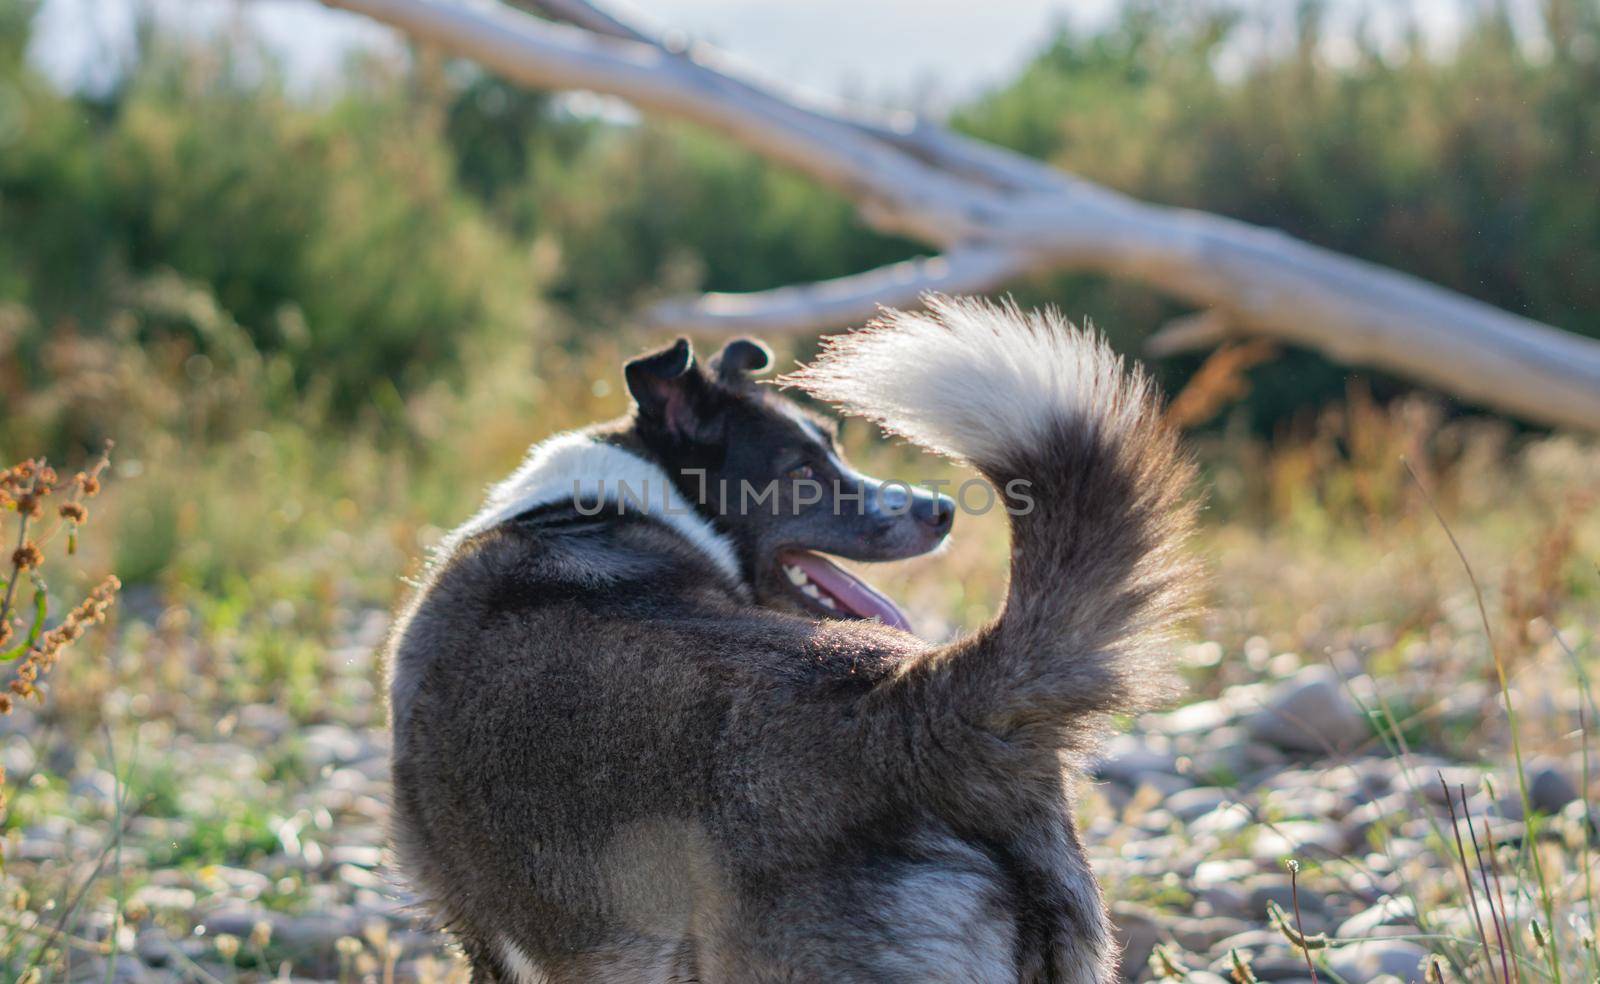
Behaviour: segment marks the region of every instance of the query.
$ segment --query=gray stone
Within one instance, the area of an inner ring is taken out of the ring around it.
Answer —
[[[1197,901],[1197,911],[1204,907],[1203,911],[1215,916],[1243,916],[1250,915],[1248,894],[1236,886],[1229,884],[1219,884],[1197,889],[1194,894]]]
[[[1262,812],[1266,815],[1285,820],[1319,819],[1344,814],[1350,807],[1349,798],[1331,789],[1299,786],[1274,789],[1262,798]]]
[[[1309,972],[1304,959],[1297,951],[1284,951],[1257,957],[1252,964],[1252,968],[1258,981],[1270,981],[1276,984],[1295,984],[1302,981],[1306,984],[1310,984]]]
[[[293,729],[294,723],[288,712],[274,705],[266,704],[249,704],[238,708],[236,729],[242,736],[262,738],[272,741],[279,740]]]
[[[1236,949],[1253,953],[1262,952],[1275,947],[1287,946],[1285,939],[1275,931],[1261,928],[1249,929],[1216,942],[1209,952],[1225,957],[1229,950]]]
[[[1459,806],[1461,789],[1465,789],[1469,797],[1482,787],[1484,771],[1473,767],[1448,765],[1443,767],[1413,769],[1408,776],[1397,773],[1394,788],[1400,790],[1407,789],[1407,782],[1414,784],[1417,790],[1431,802],[1442,807],[1446,805],[1446,791],[1440,780],[1441,775],[1449,789],[1449,798]]]
[[[1342,855],[1350,838],[1339,825],[1329,822],[1305,820],[1292,820],[1261,827],[1251,853],[1257,860],[1274,861],[1286,858],[1322,858]]]
[[[1570,803],[1578,799],[1579,790],[1567,771],[1556,760],[1542,759],[1531,763],[1527,771],[1529,799],[1536,810],[1546,814],[1557,814]]]
[[[1212,700],[1193,703],[1164,715],[1157,716],[1153,723],[1155,728],[1165,734],[1173,735],[1192,734],[1208,734],[1225,725],[1233,718],[1232,710],[1219,701]]]
[[[1383,976],[1392,976],[1410,984],[1423,981],[1422,964],[1429,952],[1413,941],[1385,939],[1365,942],[1343,947],[1336,951],[1330,962],[1333,970],[1349,984],[1371,984]]]
[[[1403,820],[1413,816],[1414,799],[1410,794],[1402,791],[1387,794],[1359,806],[1348,814],[1344,821],[1354,840],[1365,840],[1375,827],[1397,828]]]
[[[305,729],[302,736],[303,746],[302,759],[313,768],[347,765],[383,754],[384,749],[367,736],[356,730],[336,725],[316,725]]]
[[[1525,820],[1525,812],[1520,790],[1515,788],[1502,793],[1492,802],[1485,796],[1469,803],[1469,810],[1483,820],[1494,818],[1519,822]]]
[[[1406,926],[1414,924],[1416,918],[1415,907],[1411,899],[1404,897],[1384,897],[1370,907],[1350,917],[1339,925],[1336,935],[1342,939],[1361,939],[1372,935],[1380,927],[1401,925]]]
[[[159,967],[182,962],[178,957],[185,957],[192,960],[200,955],[209,947],[198,938],[188,937],[178,940],[173,939],[160,927],[150,927],[140,931],[136,937],[135,952],[141,962],[147,966]]]
[[[1144,970],[1151,954],[1164,935],[1162,924],[1155,912],[1127,903],[1114,903],[1110,911],[1114,934],[1122,948],[1121,959],[1121,970],[1123,979],[1132,980]]]
[[[1135,777],[1135,788],[1149,787],[1155,790],[1163,799],[1177,793],[1191,788],[1193,784],[1190,780],[1182,776],[1168,773],[1151,771],[1140,773]]]
[[[99,957],[76,961],[73,966],[71,975],[68,980],[74,982],[112,982],[116,984],[154,984],[159,978],[132,955],[121,954],[110,959]]]
[[[1198,835],[1219,835],[1235,833],[1244,829],[1254,821],[1249,810],[1241,804],[1231,803],[1219,807],[1199,817],[1190,824],[1191,832]]]
[[[1215,916],[1208,918],[1193,918],[1181,917],[1171,920],[1170,931],[1175,941],[1186,950],[1197,952],[1206,952],[1219,941],[1248,931],[1252,926],[1242,919],[1224,916]]]
[[[196,893],[190,889],[177,886],[145,885],[133,894],[133,899],[153,911],[187,912],[195,907],[197,899]]]
[[[1344,683],[1329,667],[1313,666],[1299,672],[1270,691],[1263,706],[1245,718],[1244,725],[1252,737],[1289,751],[1323,754],[1350,748],[1365,740],[1370,734],[1365,715],[1344,688]]]
[[[1250,877],[1259,871],[1259,866],[1249,860],[1236,858],[1232,859],[1223,858],[1203,862],[1197,866],[1191,880],[1196,887],[1203,888],[1228,886],[1237,889],[1240,882]]]
[[[1154,747],[1152,743],[1133,735],[1119,735],[1108,742],[1099,761],[1092,771],[1097,777],[1136,786],[1143,775],[1149,773],[1162,773],[1176,775],[1176,757],[1168,750]]]
[[[1190,822],[1234,800],[1234,794],[1223,788],[1211,786],[1201,786],[1176,792],[1166,798],[1162,806],[1184,822]]]
[[[1600,807],[1594,807],[1582,799],[1568,804],[1562,812],[1562,817],[1579,830],[1587,832],[1588,836],[1593,837],[1600,828]]]
[[[378,846],[349,844],[332,847],[328,853],[330,864],[351,864],[366,868],[377,868],[383,863],[383,850]]]
[[[1264,981],[1284,981],[1306,975],[1306,969],[1302,958],[1290,948],[1282,936],[1266,930],[1255,930],[1222,940],[1212,951],[1215,956],[1209,968],[1212,972],[1231,977],[1232,963],[1230,951],[1237,950],[1248,962],[1257,979]]]
[[[116,802],[118,785],[116,778],[111,773],[97,769],[74,778],[69,785],[69,795],[76,798],[82,798],[103,806],[110,806]]]
[[[1274,747],[1254,739],[1245,727],[1230,725],[1216,730],[1206,736],[1201,746],[1190,754],[1190,774],[1200,781],[1229,786],[1247,786],[1249,778],[1264,770],[1281,768],[1286,760],[1284,753]]]
[[[1248,892],[1250,911],[1264,919],[1266,914],[1268,901],[1275,902],[1288,912],[1293,913],[1295,906],[1295,889],[1288,874],[1262,873],[1247,879],[1243,886]],[[1311,920],[1325,921],[1327,906],[1325,899],[1318,893],[1301,886],[1298,891],[1299,907],[1308,924],[1306,928],[1308,932],[1318,932],[1317,928],[1310,925]]]
[[[7,855],[9,859],[33,862],[55,860],[65,855],[65,849],[61,842],[50,838],[25,837],[17,845],[7,848]]]

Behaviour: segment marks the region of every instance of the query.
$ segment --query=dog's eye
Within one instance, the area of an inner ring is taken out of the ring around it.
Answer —
[[[801,465],[791,469],[786,473],[786,477],[791,480],[809,480],[814,478],[815,472],[813,468],[809,465]]]

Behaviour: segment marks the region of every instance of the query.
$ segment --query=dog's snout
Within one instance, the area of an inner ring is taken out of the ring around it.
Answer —
[[[927,526],[935,533],[942,536],[948,533],[953,525],[957,504],[948,496],[939,494],[917,495],[912,508],[913,516]]]
[[[891,514],[905,512],[909,509],[914,510],[916,505],[915,497],[911,489],[902,484],[892,483],[885,483],[880,487],[879,494],[881,503],[885,510]]]

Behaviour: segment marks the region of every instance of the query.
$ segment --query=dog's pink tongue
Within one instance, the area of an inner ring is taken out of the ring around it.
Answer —
[[[877,618],[887,625],[911,632],[910,622],[891,600],[861,580],[816,554],[804,551],[790,551],[784,559],[797,566],[821,589],[829,594],[849,612],[862,618]]]

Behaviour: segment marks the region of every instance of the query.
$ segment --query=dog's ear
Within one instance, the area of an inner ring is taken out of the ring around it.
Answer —
[[[738,338],[727,343],[720,353],[712,358],[710,366],[714,374],[723,382],[737,382],[748,376],[763,373],[770,369],[773,363],[772,351],[760,341],[749,338]]]
[[[699,418],[698,407],[704,401],[706,381],[696,362],[689,340],[681,337],[667,348],[637,357],[626,364],[624,372],[628,390],[638,407],[641,418],[660,425],[683,437],[692,437],[697,433]]]

